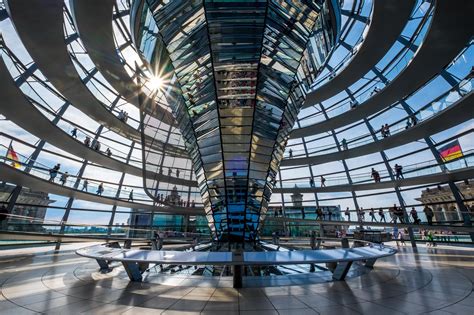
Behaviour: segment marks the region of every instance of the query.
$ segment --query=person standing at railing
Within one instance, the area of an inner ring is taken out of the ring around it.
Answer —
[[[8,211],[5,205],[1,205],[3,206],[0,209],[0,228],[3,229],[6,227],[6,221],[8,217]]]
[[[342,140],[342,144],[343,150],[348,150],[347,140],[344,138]]]
[[[64,172],[66,173],[63,173],[60,179],[61,185],[63,185],[63,187],[66,183],[69,176],[68,172]]]
[[[49,180],[50,182],[54,182],[55,179],[59,171],[61,166],[60,166],[59,162],[58,164],[56,164],[53,168],[49,170],[50,177]]]
[[[289,158],[292,158],[293,156],[293,151],[290,147],[289,152]]]
[[[375,183],[379,183],[380,181],[380,175],[373,167],[371,170],[371,177],[374,179]]]
[[[317,210],[316,208],[316,220],[323,220],[323,213],[322,209],[318,208]]]
[[[428,224],[431,225],[432,225],[432,221],[434,216],[434,213],[432,209],[427,205],[426,204],[423,210],[427,219]]]
[[[417,225],[420,223],[420,218],[419,220],[418,214],[415,208],[413,206],[410,212],[410,214],[413,220],[413,223]]]
[[[376,219],[374,210],[372,207],[369,212],[369,214],[371,218],[371,222],[378,222]]]
[[[110,148],[107,148],[105,152],[105,154],[109,157],[113,156],[112,155],[112,153],[110,149]]]
[[[401,165],[397,164],[395,164],[394,171],[395,169],[396,176],[396,180],[402,179],[404,178],[403,175],[403,167]]]
[[[76,139],[77,139],[77,133],[78,129],[76,128],[74,128],[71,132],[71,136]]]
[[[83,183],[82,189],[80,190],[84,191],[84,189],[87,193],[88,191],[88,185],[89,183],[87,179],[85,179]]]
[[[347,217],[347,221],[350,221],[350,214],[349,207],[347,207],[345,211],[345,216]]]
[[[104,190],[103,183],[100,183],[96,192],[97,195],[101,196]]]
[[[396,225],[397,221],[397,207],[395,203],[394,206],[390,208],[389,207],[389,211],[392,221],[391,219],[391,223],[395,223]]]
[[[313,178],[312,177],[309,179],[310,187],[315,187],[315,183]]]
[[[378,213],[380,217],[380,222],[382,222],[382,219],[386,224],[386,220],[385,215],[383,209],[384,208],[380,208]]]
[[[326,181],[326,180],[321,174],[320,179],[321,183],[321,187],[326,187],[325,183]]]
[[[133,195],[134,190],[132,189],[130,192],[128,199],[128,201],[134,202]]]

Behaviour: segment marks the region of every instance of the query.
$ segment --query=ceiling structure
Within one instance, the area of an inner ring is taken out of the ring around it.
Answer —
[[[291,194],[298,191],[304,194],[303,207],[335,205],[355,211],[361,208],[390,207],[394,202],[405,208],[413,206],[422,211],[418,198],[425,189],[442,185],[451,191],[450,203],[455,205],[459,220],[469,201],[459,188],[459,183],[472,178],[472,73],[474,49],[472,45],[474,3],[464,0],[454,6],[447,1],[356,0],[352,1],[224,1],[170,1],[165,5],[158,1],[29,0],[0,1],[2,40],[1,82],[0,125],[2,180],[17,188],[3,203],[13,210],[23,187],[46,191],[54,201],[46,214],[64,234],[76,222],[105,226],[108,234],[116,224],[132,225],[131,213],[148,214],[149,226],[168,216],[180,224],[192,217],[207,218],[215,235],[251,239],[271,207],[292,207]],[[62,186],[59,181],[46,183],[49,169],[59,162],[71,176]],[[458,141],[464,153],[451,160],[444,160],[439,149]],[[12,161],[6,157],[10,143],[18,154],[20,168],[6,172]],[[149,81],[154,76],[163,76],[163,87],[154,92]],[[403,165],[406,179],[398,182],[393,168],[396,163]],[[382,183],[371,183],[372,167],[382,174]],[[381,136],[380,124],[390,127],[390,136]],[[103,195],[95,194],[101,182],[105,188]],[[89,191],[81,190],[86,179],[91,183]],[[181,198],[171,201],[174,190]],[[135,199],[127,200],[132,189]],[[128,119],[123,118],[122,111],[128,112]],[[324,177],[326,187],[320,187]]]

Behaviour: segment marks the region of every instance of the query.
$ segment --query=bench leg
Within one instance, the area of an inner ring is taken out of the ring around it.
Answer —
[[[134,262],[122,262],[123,265],[126,271],[128,276],[131,281],[141,282],[142,280],[142,275],[140,270],[140,266],[138,263]]]
[[[375,258],[371,259],[366,260],[365,265],[365,267],[372,268],[373,268],[374,265],[377,259]]]
[[[242,274],[242,266],[240,265],[234,265],[233,268],[233,288],[242,288],[242,281],[243,283]]]
[[[337,263],[337,267],[334,269],[332,278],[335,280],[344,280],[353,262],[351,261],[347,262],[339,262]]]
[[[100,268],[100,271],[103,272],[109,271],[110,269],[109,265],[106,260],[100,259],[96,259],[97,262]]]

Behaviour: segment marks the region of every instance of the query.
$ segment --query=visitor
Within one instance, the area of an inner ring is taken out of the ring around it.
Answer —
[[[292,158],[293,156],[293,151],[290,147],[289,152],[289,158]]]
[[[410,116],[409,119],[408,117],[406,121],[406,125],[405,129],[408,129],[412,127],[412,124]]]
[[[100,183],[96,192],[97,195],[102,196],[102,194],[104,190],[103,183]]]
[[[5,229],[5,226],[4,226],[8,217],[8,212],[7,207],[3,204],[0,209],[0,227],[1,229]]]
[[[60,179],[60,183],[61,182],[63,186],[65,185],[69,176],[68,172],[64,172],[66,173],[63,173]]]
[[[94,140],[93,150],[94,149],[96,151],[100,151],[101,145],[101,144],[98,140]]]
[[[134,202],[133,195],[134,190],[132,189],[129,194],[128,200],[126,201],[129,201]]]
[[[385,137],[389,137],[391,135],[390,130],[390,128],[388,124],[386,124],[385,123],[384,128]]]
[[[195,206],[195,202],[196,201],[192,200],[191,205],[192,208],[196,207]]]
[[[436,242],[434,240],[434,234],[432,230],[429,230],[427,233],[427,242],[428,240],[427,244],[428,248],[430,246],[435,247],[437,246]]]
[[[332,213],[331,209],[328,208],[327,213],[329,222],[330,221],[332,221]]]
[[[401,245],[405,246],[406,245],[405,242],[405,234],[403,230],[400,230],[398,233],[398,238],[401,243]]]
[[[168,176],[172,176],[172,170],[170,167],[168,170]]]
[[[110,148],[107,148],[105,152],[108,157],[111,157],[112,156],[112,152],[111,152]]]
[[[380,181],[380,175],[373,167],[371,170],[371,177],[374,179],[375,183],[379,183]]]
[[[325,183],[326,181],[326,180],[321,174],[320,179],[321,183],[321,187],[326,187]]]
[[[363,208],[361,207],[358,211],[359,220],[360,222],[364,222],[365,220],[365,212]]]
[[[404,211],[402,207],[398,207],[397,208],[395,204],[394,207],[396,207],[396,208],[395,214],[399,220],[401,224],[402,223],[405,223],[404,212]]]
[[[90,146],[91,142],[91,138],[88,136],[87,135],[84,141],[84,144],[88,147]]]
[[[342,140],[342,144],[343,150],[348,150],[347,140],[344,138]]]
[[[124,121],[125,118],[123,117],[125,117],[124,112],[122,109],[118,114],[117,116],[119,120]]]
[[[176,169],[176,177],[179,178],[180,174],[180,170],[178,169]]]
[[[72,137],[77,139],[77,133],[78,129],[77,128],[73,128],[75,129],[72,129],[71,134]]]
[[[372,96],[372,95],[376,94],[381,90],[376,86],[375,86],[370,95]]]
[[[55,179],[60,169],[60,164],[58,164],[60,163],[56,164],[53,168],[49,170],[50,177],[49,180],[50,182],[54,182]]]
[[[433,210],[427,205],[426,204],[423,210],[427,219],[428,224],[431,225],[432,225],[433,218],[434,214]]]
[[[386,224],[386,220],[385,215],[383,209],[384,208],[380,208],[378,213],[380,217],[380,222],[382,222],[382,219]]]
[[[385,129],[384,125],[382,125],[380,131],[381,136],[382,138],[386,138]]]
[[[392,223],[396,224],[397,222],[397,207],[395,203],[394,206],[389,209],[389,212],[392,219],[391,222]]]
[[[316,220],[323,220],[323,213],[322,209],[318,208],[317,210],[316,208]]]
[[[345,211],[345,213],[344,213],[347,218],[347,221],[350,221],[350,211],[348,206]]]
[[[371,222],[375,222],[373,221],[377,222],[375,215],[374,209],[372,207],[369,212],[369,214],[371,218]]]
[[[81,191],[82,191],[86,190],[84,191],[88,192],[88,185],[89,183],[87,179],[85,179],[83,183],[83,185]]]
[[[419,220],[418,214],[415,208],[413,206],[410,212],[410,214],[413,220],[413,223],[417,225],[420,223],[420,218]]]
[[[403,167],[401,165],[397,164],[396,163],[394,168],[396,175],[396,179],[398,180],[404,178],[402,173]]]
[[[309,180],[310,187],[315,187],[315,183],[313,178],[311,177]]]

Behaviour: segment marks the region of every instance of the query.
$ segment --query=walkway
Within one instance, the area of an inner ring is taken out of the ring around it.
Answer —
[[[472,178],[474,178],[474,166],[455,170],[453,170],[447,173],[440,173],[414,177],[405,179],[384,181],[377,183],[354,184],[336,185],[324,187],[308,187],[277,188],[273,189],[273,193],[296,193],[294,192],[304,193],[335,192],[373,190],[398,187],[420,185],[434,183],[444,183],[450,181],[457,181]],[[309,184],[304,185],[309,186]]]
[[[471,91],[469,94],[450,106],[449,108],[445,109],[425,120],[418,122],[417,125],[377,141],[371,142],[367,144],[336,152],[300,158],[296,157],[290,159],[288,158],[281,161],[281,166],[315,165],[333,161],[353,158],[378,152],[406,144],[443,131],[458,125],[466,121],[474,118],[474,112],[472,109],[474,106],[474,96]]]
[[[470,0],[461,0],[455,5],[447,1],[437,1],[434,16],[429,30],[423,43],[412,59],[408,67],[395,78],[384,88],[370,98],[353,109],[324,121],[305,127],[293,130],[291,137],[296,138],[310,136],[339,128],[369,116],[394,103],[418,89],[446,67],[468,43],[471,38],[474,27],[474,20],[471,15],[474,10],[474,2]]]
[[[413,224],[382,222],[358,221],[349,221],[327,220],[303,219],[295,218],[279,217],[275,217],[267,216],[266,220],[277,222],[281,222],[298,223],[302,225],[323,225],[352,226],[383,227],[404,229],[411,228],[415,229],[432,230],[444,231],[463,232],[468,232],[472,233],[474,227],[464,226],[460,222],[460,225],[449,225],[437,224],[429,225],[424,223],[417,225]],[[385,216],[389,216],[387,212],[385,212]]]
[[[89,55],[99,71],[118,93],[122,95],[127,101],[140,108],[137,92],[139,88],[126,71],[117,52],[114,39],[113,20],[113,8],[116,1],[114,0],[89,1],[79,0],[70,0],[72,14],[81,40]],[[156,116],[161,121],[171,126],[175,125],[175,120],[171,113],[159,105]],[[148,99],[147,95],[141,92],[143,99]]]
[[[368,32],[361,46],[354,57],[348,61],[349,64],[330,81],[307,94],[303,108],[311,106],[330,98],[355,82],[369,72],[387,52],[402,32],[408,20],[416,2],[415,0],[402,1],[396,0],[375,0],[373,4],[372,18]]]
[[[132,202],[111,197],[99,196],[93,193],[89,193],[51,182],[23,172],[3,163],[0,163],[0,172],[2,175],[2,180],[13,184],[31,188],[32,190],[41,191],[53,194],[104,204],[114,205],[127,208],[153,211],[157,213],[185,214],[192,215],[204,215],[204,212],[203,208],[184,207],[174,206],[164,206]]]

